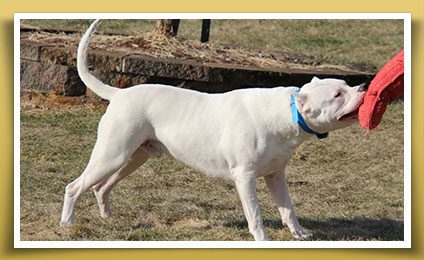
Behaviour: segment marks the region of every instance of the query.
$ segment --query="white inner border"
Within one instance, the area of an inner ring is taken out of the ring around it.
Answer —
[[[14,248],[20,248],[411,248],[411,13],[405,13],[15,13],[14,20],[14,152]],[[404,241],[269,241],[265,242],[247,241],[126,241],[20,241],[20,234],[20,19],[107,19],[203,19],[207,18],[214,19],[400,19],[404,20],[404,63],[405,69],[404,80],[405,84],[404,99]]]

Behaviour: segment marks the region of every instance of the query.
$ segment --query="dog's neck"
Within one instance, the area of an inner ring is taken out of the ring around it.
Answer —
[[[289,132],[284,132],[286,133],[281,134],[282,141],[288,146],[293,149],[297,148],[299,146],[305,141],[309,138],[314,136],[304,131],[299,125],[292,122],[291,129]]]
[[[267,105],[264,106],[263,111],[263,116],[267,123],[267,127],[270,132],[279,137],[279,140],[293,149],[302,144],[305,140],[314,135],[308,133],[303,130],[298,123],[293,122],[292,118],[291,105],[291,96],[284,92],[289,90],[278,90],[282,91],[284,95],[278,95],[278,91],[274,96],[276,98],[271,98],[267,100]],[[269,113],[269,110],[280,111],[277,113]]]

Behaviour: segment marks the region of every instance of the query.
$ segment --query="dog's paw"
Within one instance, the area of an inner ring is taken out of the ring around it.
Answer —
[[[298,229],[297,229],[291,232],[294,237],[298,240],[307,240],[311,238],[312,238],[313,234],[311,231],[308,231],[302,228]]]
[[[101,214],[100,214],[102,219],[109,219],[113,216],[112,215],[111,211],[103,211],[105,212],[101,212]]]
[[[61,221],[60,223],[60,227],[69,227],[73,225],[73,223],[71,222],[65,221]]]

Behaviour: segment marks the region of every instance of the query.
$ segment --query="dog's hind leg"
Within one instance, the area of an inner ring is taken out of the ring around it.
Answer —
[[[312,234],[304,230],[300,225],[297,219],[288,190],[288,186],[286,180],[285,174],[285,170],[283,168],[281,171],[273,174],[267,175],[264,177],[267,185],[277,206],[282,219],[283,225],[287,225],[289,229],[293,236],[297,239],[305,239],[309,238]]]
[[[144,149],[140,147],[131,157],[123,167],[111,176],[106,180],[99,183],[93,186],[94,192],[99,206],[100,212],[102,218],[106,218],[111,216],[111,212],[109,199],[109,195],[114,186],[120,181],[127,176],[133,172],[146,162],[149,157],[149,155]]]
[[[125,163],[122,159],[118,159],[111,163],[107,163],[101,160],[96,159],[90,161],[88,165],[82,174],[77,179],[66,186],[64,200],[62,215],[60,225],[65,226],[73,224],[75,218],[74,214],[74,210],[75,204],[78,198],[86,191],[91,187],[96,184],[108,177],[119,169]]]
[[[124,166],[130,158],[133,153],[139,148],[142,142],[139,129],[135,129],[132,127],[127,127],[118,119],[112,117],[106,112],[99,125],[97,142],[94,148],[89,162],[83,173],[74,181],[67,185],[64,200],[61,222],[61,226],[73,224],[74,220],[74,209],[77,199],[86,191],[95,185],[104,181]]]

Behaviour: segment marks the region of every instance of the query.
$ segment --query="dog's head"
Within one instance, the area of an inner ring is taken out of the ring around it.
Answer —
[[[321,79],[314,77],[311,82],[304,85],[299,93],[293,93],[296,101],[297,108],[310,128],[318,132],[324,133],[351,125],[357,120],[357,112],[368,85],[367,83],[352,87],[348,85],[345,81],[337,79]]]

